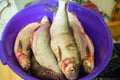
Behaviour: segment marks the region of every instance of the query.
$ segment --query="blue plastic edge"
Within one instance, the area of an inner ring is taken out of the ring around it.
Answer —
[[[3,42],[4,41],[0,40],[0,58],[1,62],[5,65],[7,64],[8,58],[4,56],[7,55],[5,53]],[[3,54],[4,52],[4,55]]]
[[[0,42],[0,61],[1,59],[1,52],[2,54],[1,49],[1,39]]]

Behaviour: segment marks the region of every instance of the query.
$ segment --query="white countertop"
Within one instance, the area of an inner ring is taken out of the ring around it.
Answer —
[[[1,40],[1,36],[3,29],[12,16],[19,11],[17,10],[14,0],[9,0],[10,3],[10,6],[8,6],[8,7],[4,8],[4,10],[2,10],[2,12],[0,13],[0,40]],[[7,0],[4,1],[2,2],[5,2],[6,4]],[[2,5],[2,3],[1,4]],[[6,1],[6,2],[5,1]]]

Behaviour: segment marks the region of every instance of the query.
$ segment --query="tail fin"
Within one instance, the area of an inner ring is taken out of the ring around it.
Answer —
[[[50,22],[47,15],[43,16],[43,17],[41,21],[41,24],[45,24],[47,26],[45,27],[50,27]]]
[[[59,0],[59,1],[58,5],[59,3],[58,8],[60,7],[60,9],[63,5],[63,8],[65,4],[65,8],[67,11],[68,7],[69,0]]]
[[[66,4],[70,1],[68,0],[59,0],[59,2],[64,2]]]
[[[47,17],[46,15],[44,16],[43,17],[41,21],[41,23],[49,23],[48,15]]]

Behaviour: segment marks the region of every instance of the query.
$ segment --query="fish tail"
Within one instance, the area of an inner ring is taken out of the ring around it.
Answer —
[[[29,59],[29,55],[25,55],[22,51],[22,43],[20,39],[18,45],[18,46],[16,54],[15,54],[17,59],[23,70],[26,70],[24,71],[28,70],[31,64]]]
[[[47,15],[46,15],[44,16],[43,17],[41,21],[41,23],[47,25],[48,28],[50,26],[50,22]]]
[[[46,15],[42,17],[41,23],[49,23],[49,21],[47,15]]]
[[[66,4],[70,1],[68,0],[59,0],[59,2],[64,2]]]
[[[65,5],[65,9],[69,8],[68,7],[69,0],[59,0],[59,7],[63,5]]]

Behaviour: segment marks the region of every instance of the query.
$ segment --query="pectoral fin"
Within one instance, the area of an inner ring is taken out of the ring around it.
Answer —
[[[58,45],[58,58],[59,60],[57,61],[61,61],[62,59],[62,54],[61,49]]]
[[[22,53],[22,42],[23,41],[19,40],[17,51],[17,53]]]

